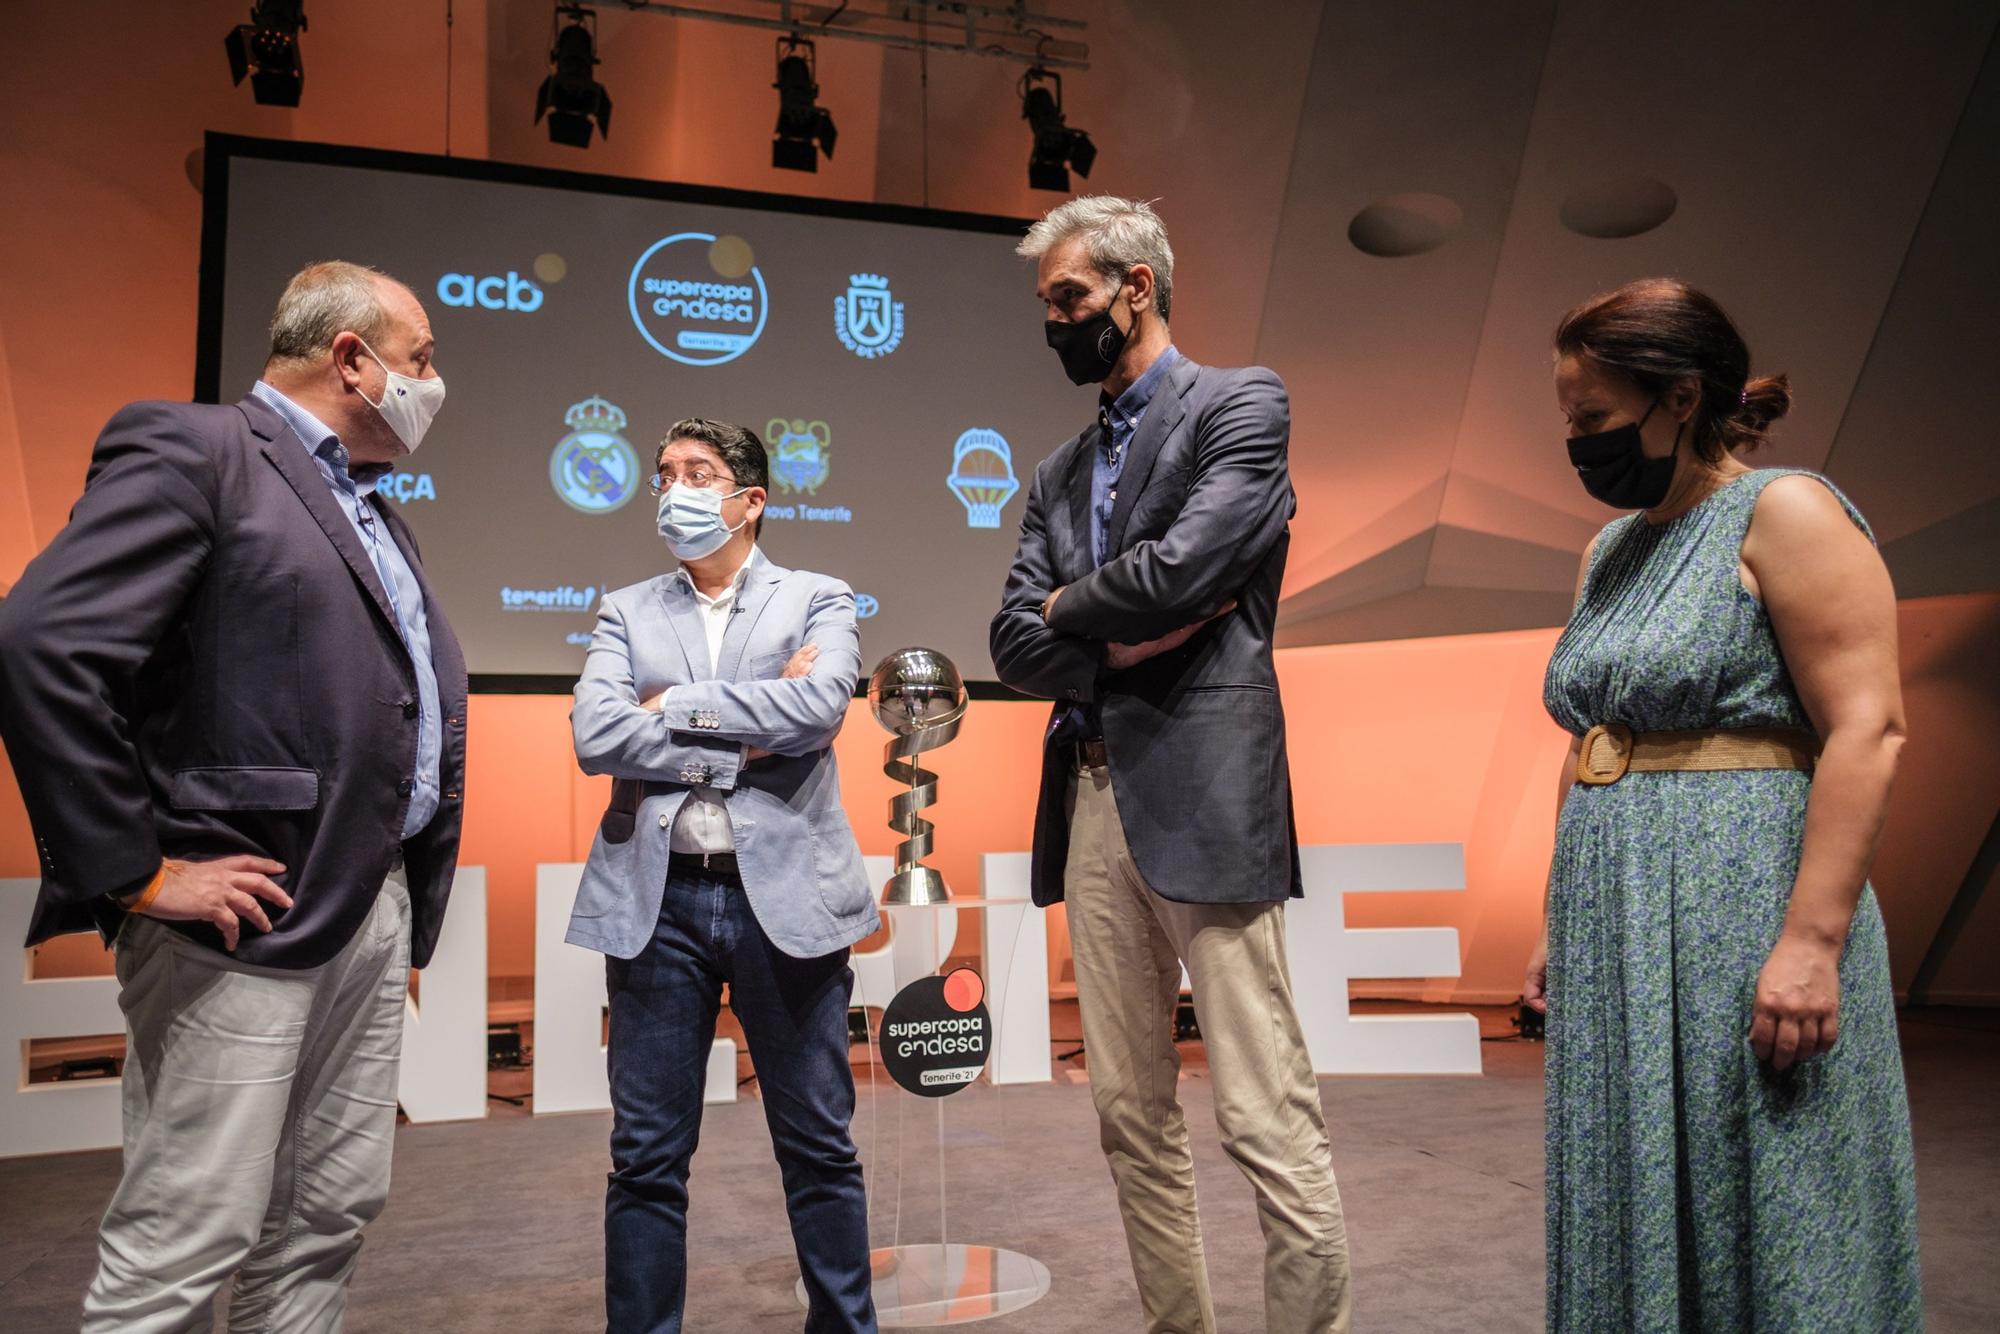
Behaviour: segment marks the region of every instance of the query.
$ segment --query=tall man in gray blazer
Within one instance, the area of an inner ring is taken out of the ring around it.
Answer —
[[[232,405],[132,403],[105,425],[72,517],[0,605],[0,725],[36,834],[43,880],[28,943],[95,926],[114,946],[126,1030],[123,1175],[101,1224],[98,1268],[84,1302],[85,1331],[205,1330],[216,1290],[232,1278],[231,1330],[338,1330],[364,1227],[387,1201],[408,969],[425,964],[438,937],[458,853],[465,753],[466,670],[406,524],[376,491],[382,475],[418,445],[445,394],[424,309],[402,284],[354,264],[327,262],[300,271],[278,301],[263,378]]]
[[[849,1131],[856,1098],[848,1057],[849,947],[879,926],[873,891],[841,803],[832,746],[861,670],[853,593],[837,579],[774,565],[755,544],[768,487],[767,451],[752,431],[726,423],[690,418],[672,427],[655,461],[659,529],[679,567],[605,596],[572,709],[575,749],[584,770],[614,776],[613,796],[589,855],[566,939],[607,954],[613,1135],[605,1224],[608,1327],[616,1333],[680,1330],[686,1283],[687,1182],[702,1113],[703,1082],[724,982],[748,1042],[784,1182],[795,1248],[809,1297],[808,1334],[875,1330],[862,1170]]]
[[[1190,976],[1224,1146],[1254,1186],[1265,1243],[1266,1328],[1291,1334],[1349,1328],[1346,1235],[1318,1090],[1294,1008],[1284,946],[1284,901],[1301,892],[1281,706],[1271,651],[1294,498],[1287,467],[1289,420],[1285,388],[1269,370],[1204,368],[1177,353],[1168,330],[1174,264],[1163,223],[1146,203],[1087,196],[1057,207],[1032,227],[1018,250],[1036,261],[1047,338],[1073,383],[1102,385],[1095,422],[1037,468],[990,649],[1003,683],[1053,701],[1031,865],[1035,902],[1066,900],[1091,1085],[1149,1330],[1207,1334],[1215,1330],[1171,1029],[1182,964]]]

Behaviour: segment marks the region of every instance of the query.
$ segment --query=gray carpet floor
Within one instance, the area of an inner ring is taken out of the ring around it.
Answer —
[[[1413,1334],[1435,1331],[1529,1331],[1542,1327],[1541,1048],[1516,1042],[1487,1044],[1487,1076],[1476,1079],[1340,1079],[1321,1082],[1353,1250],[1357,1330]],[[484,1122],[401,1128],[391,1203],[369,1235],[352,1290],[349,1331],[583,1331],[602,1327],[600,1205],[609,1117],[500,1115]],[[1064,1084],[969,1091],[949,1100],[944,1113],[950,1236],[1023,1250],[1048,1264],[1054,1288],[1039,1304],[981,1326],[1012,1333],[1137,1330],[1137,1301],[1086,1087]],[[1927,1319],[1936,1334],[2000,1329],[2000,1205],[2000,1026],[1992,1013],[1929,1011],[1906,1015],[1904,1035],[1918,1151]],[[797,1330],[796,1273],[760,1102],[709,1108],[691,1187],[689,1330],[707,1332]],[[0,1161],[0,1330],[71,1330],[93,1265],[94,1225],[119,1171],[115,1152]],[[1194,1063],[1181,1087],[1194,1135],[1208,1258],[1220,1325],[1231,1334],[1261,1330],[1261,1249],[1249,1191],[1217,1145],[1205,1073]],[[885,1090],[873,1103],[865,1086],[856,1131],[871,1174],[876,1244],[936,1238],[938,1155],[935,1114]]]

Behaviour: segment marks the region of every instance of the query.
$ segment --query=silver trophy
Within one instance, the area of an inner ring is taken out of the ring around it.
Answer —
[[[882,902],[887,905],[921,905],[947,902],[951,896],[941,874],[920,862],[931,849],[933,824],[916,813],[936,801],[937,775],[912,762],[910,757],[946,744],[956,736],[966,707],[966,692],[958,670],[944,654],[924,647],[899,649],[883,659],[870,678],[868,696],[876,718],[894,735],[885,747],[884,772],[910,790],[891,799],[889,826],[905,837],[896,850],[896,868],[886,886]]]

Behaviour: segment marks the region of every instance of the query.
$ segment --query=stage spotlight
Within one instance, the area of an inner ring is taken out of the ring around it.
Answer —
[[[1034,136],[1029,167],[1030,188],[1066,192],[1070,191],[1070,169],[1087,179],[1097,153],[1086,131],[1067,127],[1062,107],[1061,76],[1037,66],[1025,72],[1018,88],[1022,97],[1022,117],[1030,122]]]
[[[829,110],[817,106],[816,53],[813,42],[795,35],[778,40],[775,90],[780,92],[780,107],[772,147],[772,165],[777,168],[809,172],[817,171],[816,146],[830,161],[838,134]]]
[[[298,34],[307,27],[302,0],[259,0],[251,6],[250,22],[234,28],[224,39],[234,84],[240,85],[247,75],[251,78],[255,103],[263,105],[298,107],[302,89],[303,73]]]
[[[595,78],[595,12],[585,7],[558,3],[552,18],[551,70],[538,91],[535,119],[538,123],[547,114],[550,142],[581,148],[588,147],[594,121],[597,132],[607,138],[612,105],[606,89]]]

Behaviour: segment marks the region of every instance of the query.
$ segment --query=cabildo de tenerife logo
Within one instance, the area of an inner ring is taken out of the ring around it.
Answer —
[[[768,318],[768,293],[750,245],[744,238],[685,231],[662,239],[645,249],[633,267],[628,286],[628,306],[635,325],[650,346],[668,358],[692,366],[721,365],[740,356],[758,341]]]
[[[641,487],[641,467],[639,457],[632,445],[619,434],[628,422],[623,410],[596,395],[569,407],[564,420],[573,429],[557,443],[549,461],[550,482],[556,494],[572,508],[587,514],[607,514],[625,505]]]
[[[899,346],[904,334],[904,304],[893,300],[887,278],[879,275],[862,273],[851,275],[849,288],[835,302],[835,330],[840,340],[849,351],[862,358],[872,359],[887,356]]]
[[[1010,445],[998,432],[989,428],[974,428],[961,433],[954,446],[952,470],[946,484],[965,507],[968,526],[974,529],[996,529],[1000,527],[1002,508],[1021,487],[1012,467]]]

